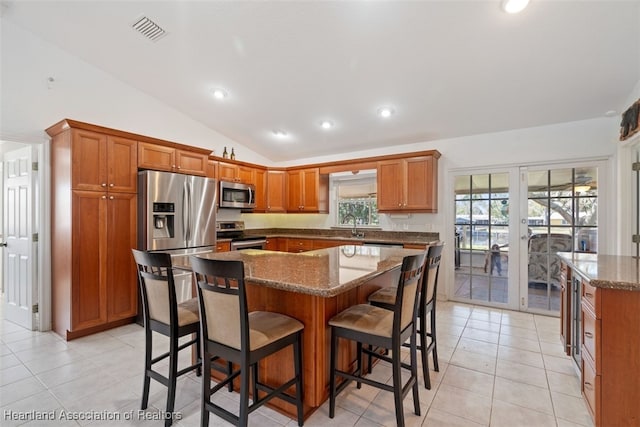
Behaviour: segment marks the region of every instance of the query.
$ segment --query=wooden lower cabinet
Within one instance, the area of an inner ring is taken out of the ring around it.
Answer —
[[[296,253],[309,251],[314,249],[314,240],[310,239],[289,238],[287,241],[287,247],[286,251],[289,252]]]
[[[280,251],[280,244],[282,239],[275,237],[277,238],[267,238],[266,240],[265,249],[267,250],[276,251]]]
[[[214,252],[227,252],[231,250],[230,247],[230,241],[225,241],[227,242],[217,242],[216,247],[216,251]]]
[[[137,246],[137,194],[127,193],[121,193],[117,194],[109,193],[107,197],[107,221],[106,225],[107,247],[106,263],[107,315],[107,322],[112,322],[123,319],[129,319],[137,316],[137,269],[130,250]]]
[[[131,248],[136,247],[136,221],[137,195],[133,193],[114,193],[74,190],[71,197],[71,213],[72,223],[70,236],[52,239],[52,305],[54,330],[68,340],[130,322],[137,315],[137,280],[135,264],[131,255]]]
[[[640,426],[640,388],[639,384],[640,368],[640,322],[638,318],[640,311],[640,292],[592,287],[587,280],[583,280],[581,300],[582,313],[582,392],[596,426]]]

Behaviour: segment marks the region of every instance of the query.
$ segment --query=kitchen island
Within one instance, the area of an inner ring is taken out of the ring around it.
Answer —
[[[303,343],[303,381],[305,418],[329,398],[330,331],[328,320],[337,313],[355,304],[366,303],[368,295],[379,288],[397,285],[403,257],[424,252],[420,250],[384,247],[347,245],[295,254],[260,250],[250,250],[205,254],[200,256],[207,258],[226,260],[242,260],[245,266],[248,306],[251,311],[260,310],[282,313],[297,319],[304,324]],[[261,380],[273,385],[281,384],[293,376],[293,353],[290,348],[261,361]],[[348,370],[354,365],[356,357],[355,343],[341,343],[338,362],[340,369]],[[291,417],[296,418],[296,407],[279,400],[271,400],[270,405]],[[177,257],[173,260],[175,268],[190,268],[187,257]]]

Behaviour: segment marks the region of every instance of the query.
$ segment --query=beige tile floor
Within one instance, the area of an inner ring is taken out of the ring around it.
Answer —
[[[439,302],[437,312],[440,372],[431,372],[433,390],[420,389],[421,416],[413,415],[411,394],[404,400],[406,425],[411,426],[592,426],[581,392],[579,380],[571,360],[562,353],[558,333],[560,319],[449,302]],[[141,417],[138,412],[141,394],[144,344],[142,327],[133,324],[69,342],[50,332],[42,333],[26,331],[0,317],[0,425],[59,426],[163,425],[162,420],[144,420],[158,415],[166,403],[166,388],[152,380],[149,409]],[[392,394],[365,385],[358,391],[352,384],[338,397],[335,419],[328,418],[328,404],[324,405],[305,422],[305,426],[368,426],[395,425]],[[200,421],[199,380],[193,373],[179,379],[176,408],[181,417],[176,426],[198,426]],[[262,408],[250,415],[250,424],[257,426],[295,426],[295,422],[267,408]],[[57,419],[51,422],[6,419],[8,415],[32,411],[55,412]],[[380,362],[371,375],[387,382],[391,376],[390,367]],[[237,407],[237,394],[223,392],[216,399],[231,409]],[[87,416],[118,417],[122,420],[88,420]],[[212,415],[210,425],[220,426],[229,424]],[[60,411],[82,419],[60,419]],[[167,342],[160,338],[154,347],[158,352]],[[131,413],[132,420],[124,420]]]

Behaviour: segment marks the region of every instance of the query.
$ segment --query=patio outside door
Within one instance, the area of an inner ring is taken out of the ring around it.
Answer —
[[[560,288],[561,264],[557,252],[568,252],[598,253],[598,164],[586,164],[578,166],[567,166],[522,168],[521,193],[526,194],[527,207],[521,214],[526,218],[527,229],[521,229],[522,238],[527,244],[523,246],[522,257],[521,290],[523,310],[546,314],[558,314],[560,309],[561,287]]]
[[[453,177],[455,205],[455,284],[450,293],[450,299],[478,304],[559,316],[560,302],[560,262],[557,252],[573,252],[596,253],[598,249],[598,188],[603,179],[604,162],[585,162],[578,165],[565,165],[526,167],[516,167],[503,170],[464,172]]]
[[[455,287],[452,298],[457,300],[506,308],[516,308],[517,303],[518,257],[510,257],[511,252],[517,254],[517,237],[517,227],[515,234],[511,231],[516,225],[517,205],[517,191],[512,191],[513,186],[517,188],[517,169],[458,175],[454,177],[455,209]]]

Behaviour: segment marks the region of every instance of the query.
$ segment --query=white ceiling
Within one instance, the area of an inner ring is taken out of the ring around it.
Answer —
[[[500,0],[444,1],[47,1],[4,2],[3,19],[8,19],[241,144],[276,162],[381,147],[603,117],[611,109],[618,117],[640,76],[640,1],[588,1],[534,0],[520,15],[508,15],[500,10]],[[130,27],[142,15],[148,16],[169,33],[157,42],[148,41]],[[381,105],[393,105],[396,114],[384,121],[375,115]],[[230,95],[224,102],[213,99],[209,90],[222,86]],[[319,127],[322,119],[332,120],[336,127],[328,132]],[[275,129],[285,130],[289,137],[280,141],[271,133]]]

